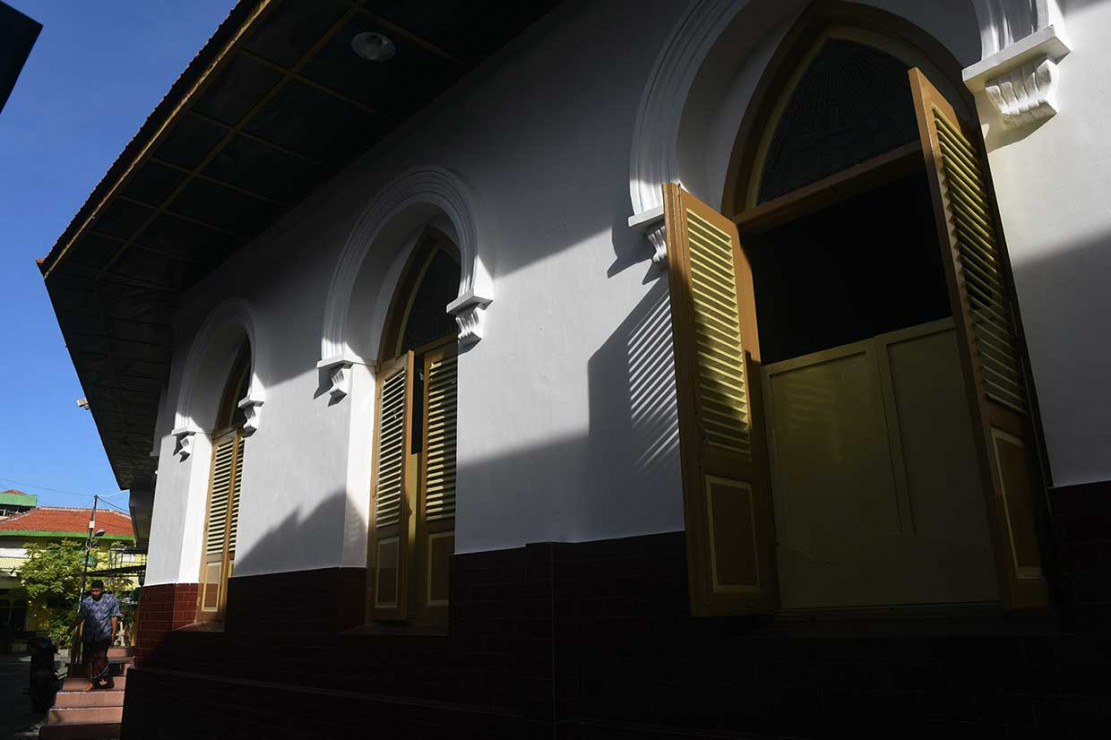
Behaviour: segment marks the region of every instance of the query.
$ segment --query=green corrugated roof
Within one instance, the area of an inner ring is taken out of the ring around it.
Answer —
[[[7,505],[26,506],[33,507],[37,506],[38,496],[33,494],[28,494],[12,490],[0,492],[0,505]]]

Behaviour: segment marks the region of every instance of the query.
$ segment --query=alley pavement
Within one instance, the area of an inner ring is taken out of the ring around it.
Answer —
[[[37,716],[32,713],[29,697],[26,692],[29,680],[30,655],[18,655],[0,654],[0,740],[31,740],[39,737],[38,729],[45,723],[45,716]]]

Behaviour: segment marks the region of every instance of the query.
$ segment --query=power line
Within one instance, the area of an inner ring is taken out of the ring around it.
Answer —
[[[0,476],[0,480],[6,481],[13,484],[55,493],[91,498],[96,494],[49,487],[35,483],[27,482]],[[115,496],[123,494],[124,490],[111,494],[100,494],[102,499],[106,496]]]
[[[130,515],[130,512],[122,508],[104,500],[103,495],[100,499],[101,505],[105,506],[120,512],[126,514]]]

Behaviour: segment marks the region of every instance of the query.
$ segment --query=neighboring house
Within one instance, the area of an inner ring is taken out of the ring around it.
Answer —
[[[1107,70],[1111,61],[1111,4],[1002,1],[605,0],[500,4],[242,0],[154,111],[39,266],[119,485],[151,516],[136,665],[128,674],[124,737],[240,737],[403,733],[412,738],[736,738],[752,732],[802,736],[1092,737],[1106,724],[1111,485],[1111,326]]]
[[[28,543],[72,542],[77,546],[83,546],[89,534],[89,527],[92,510],[87,508],[39,507],[0,521],[0,588],[8,593],[0,592],[0,611],[4,608],[5,600],[14,614],[9,623],[17,630],[42,630],[48,628],[49,614],[44,603],[33,601],[27,604],[17,599],[15,591],[19,586],[19,569],[28,558],[27,547]],[[113,545],[133,545],[135,541],[130,516],[100,508],[96,513],[95,530],[105,529],[105,534],[99,538],[97,547],[90,559],[90,570],[121,558],[109,556]],[[26,617],[21,624],[14,623],[15,610],[20,604],[23,608],[18,616]],[[74,593],[74,604],[78,596]]]
[[[34,508],[37,504],[38,499],[37,495],[29,494],[13,489],[9,489],[0,493],[0,520],[16,514],[22,513]]]
[[[16,632],[25,628],[27,606],[24,598],[12,592],[19,587],[18,569],[25,559],[25,548],[21,545],[16,547],[0,546],[0,633],[5,626]],[[0,492],[0,523],[7,518],[33,509],[37,504],[37,496],[12,489]]]
[[[13,8],[5,2],[0,1],[0,113],[3,108],[14,87],[25,62],[42,28],[41,24]]]

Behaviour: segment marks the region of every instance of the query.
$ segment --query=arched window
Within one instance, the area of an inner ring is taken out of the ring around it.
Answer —
[[[664,188],[693,610],[702,615],[799,608],[1000,601],[1012,608],[1044,606],[1047,596],[1035,523],[1038,479],[1028,380],[1006,253],[973,107],[960,97],[958,66],[925,34],[884,12],[842,5],[814,5],[776,53],[740,128],[722,215],[673,184]]]
[[[236,356],[222,393],[213,434],[212,460],[206,513],[197,621],[222,621],[225,612],[227,584],[234,565],[239,506],[245,450],[244,413],[237,403],[247,396],[251,378],[251,348],[245,340]]]
[[[446,236],[429,227],[417,243],[394,294],[382,336],[377,378],[371,520],[368,553],[369,593],[368,612],[372,620],[444,625],[447,619],[450,559],[454,549],[457,383],[457,327],[445,307],[457,296],[460,274],[458,251]]]

